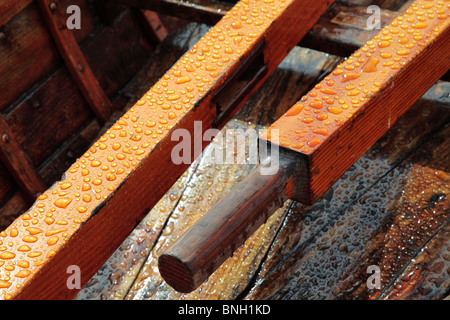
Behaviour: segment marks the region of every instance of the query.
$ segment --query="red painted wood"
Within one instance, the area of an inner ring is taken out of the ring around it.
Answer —
[[[106,122],[110,115],[112,108],[110,102],[93,73],[75,39],[71,31],[66,25],[66,18],[61,9],[60,1],[56,0],[38,0],[40,7],[51,33],[60,53],[64,60],[68,69],[75,80],[83,95],[96,115],[102,122]]]

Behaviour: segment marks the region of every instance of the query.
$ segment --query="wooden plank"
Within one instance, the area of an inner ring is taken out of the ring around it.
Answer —
[[[419,1],[413,3],[403,16],[397,18],[379,32],[374,38],[353,54],[279,119],[261,136],[265,139],[271,141],[270,130],[279,130],[280,140],[277,144],[305,164],[306,172],[299,173],[298,187],[300,191],[293,198],[306,203],[314,203],[323,195],[351,165],[354,161],[364,154],[419,97],[450,68],[450,22],[446,17],[448,8],[436,2],[429,2],[434,14],[422,18],[419,11],[428,5]],[[413,76],[417,81],[408,81]],[[399,30],[409,30],[406,33]]]
[[[0,27],[4,25],[17,15],[17,14],[33,1],[31,0],[5,0],[0,3]]]
[[[194,290],[204,281],[267,219],[277,206],[288,198],[307,204],[312,204],[319,200],[348,168],[369,149],[422,94],[450,68],[450,21],[446,19],[446,9],[441,2],[428,3],[431,7],[417,0],[400,16],[383,29],[370,41],[339,66],[262,134],[261,138],[282,149],[279,155],[279,168],[273,180],[260,172],[250,176],[237,187],[235,192],[220,200],[213,209],[166,249],[159,259],[159,270],[166,281],[178,291],[187,292]],[[254,184],[260,191],[279,189],[278,198],[267,195],[263,197],[253,189]],[[418,11],[425,8],[434,10],[426,18]],[[413,84],[408,80],[414,75],[419,78]],[[409,36],[400,31],[408,29]],[[272,132],[278,133],[274,139]]]
[[[102,122],[106,122],[112,112],[111,104],[107,96],[94,75],[75,39],[71,31],[66,25],[66,17],[62,10],[60,0],[38,0],[39,5],[58,49],[68,69],[94,113]]]
[[[367,8],[373,1],[356,1],[351,3],[344,1],[340,1],[334,5],[322,16],[299,44],[301,46],[333,54],[344,56],[348,56],[369,40],[377,33],[377,29],[371,30],[367,28],[366,22],[370,15],[367,12]],[[166,14],[189,20],[212,25],[218,21],[232,6],[230,4],[207,0],[193,0],[189,1],[169,0],[158,0],[150,2],[141,0],[119,0],[119,2],[136,7],[154,10]],[[387,1],[382,3],[372,3],[381,7],[380,14],[381,26],[383,27],[399,14],[390,10],[396,10],[400,7],[392,1]]]
[[[30,205],[34,202],[37,196],[44,191],[47,187],[42,178],[34,167],[22,148],[21,148],[4,119],[0,115],[0,159],[7,168],[23,192],[25,197]]]
[[[386,224],[372,238],[363,254],[357,259],[358,267],[349,274],[345,274],[346,278],[334,293],[339,297],[367,297],[374,299],[388,296],[392,299],[401,298],[395,294],[414,285],[414,278],[396,279],[402,276],[403,269],[418,255],[427,243],[448,223],[450,202],[448,198],[449,192],[449,175],[450,167],[448,161],[450,154],[450,131],[447,126],[430,141],[403,163],[401,181],[396,178],[391,184],[402,184],[402,193],[397,195],[394,201],[388,204],[386,211],[391,214]],[[376,290],[368,290],[366,284],[361,282],[361,270],[370,265],[375,265],[380,267],[380,288]],[[396,284],[390,295],[386,295],[390,286],[396,280]],[[425,270],[418,269],[417,275]],[[353,283],[352,288],[348,288],[349,283]],[[446,247],[440,247],[445,251]],[[439,290],[445,290],[444,286]]]
[[[402,273],[391,286],[385,289],[380,298],[384,299],[415,300],[432,300],[443,299],[448,292],[449,282],[448,272],[449,268],[450,229],[448,221],[429,241],[408,264]]]
[[[325,13],[302,40],[299,44],[301,46],[311,48],[325,52],[346,57],[350,55],[362,46],[374,36],[380,30],[376,28],[371,31],[367,26],[367,21],[370,16],[367,12],[367,8],[369,4],[364,6],[348,6],[336,3]],[[383,27],[390,23],[400,13],[387,10],[382,5],[380,8],[380,26]]]
[[[5,118],[19,144],[24,148],[35,167],[40,167],[52,154],[90,119],[94,116],[66,68],[62,67],[51,74],[28,95],[25,100],[11,110]],[[149,50],[138,24],[132,18],[132,13],[128,11],[116,18],[112,25],[101,30],[83,47],[86,58],[93,69],[94,73],[107,93],[112,99],[133,77],[142,66],[148,58]],[[117,111],[124,107],[116,104],[113,110]],[[109,59],[103,59],[106,54]],[[124,64],[128,68],[121,68]]]
[[[61,63],[56,47],[54,45],[40,13],[36,3],[31,3],[13,19],[3,26],[1,30],[4,36],[0,43],[0,80],[0,86],[2,89],[2,99],[0,99],[0,110],[4,111],[14,103],[18,104],[17,100],[21,98],[24,94]],[[93,31],[94,27],[93,20],[85,0],[75,2],[81,9],[82,28],[74,33],[78,42],[85,40],[88,35]]]
[[[210,106],[213,96],[225,81],[234,75],[242,75],[238,67],[243,66],[253,54],[261,54],[267,73],[252,83],[252,87],[239,93],[241,100],[232,106],[240,107],[306,32],[327,7],[326,2],[316,2],[314,7],[309,4],[308,13],[304,13],[304,1],[257,3],[241,1],[187,53],[142,98],[65,173],[62,180],[40,196],[36,204],[3,232],[4,240],[8,242],[10,237],[20,236],[20,246],[14,246],[2,253],[2,259],[7,258],[0,271],[2,298],[69,298],[77,292],[66,287],[68,265],[78,265],[83,271],[85,281],[91,277],[97,269],[123,240],[142,217],[157,202],[189,165],[174,165],[170,158],[172,148],[177,144],[170,140],[170,133],[175,129],[186,129],[192,136],[194,120],[202,122],[202,131],[210,128],[219,115],[225,111],[224,121],[236,112]],[[29,268],[12,278],[5,274],[6,266],[23,259],[29,261]],[[32,227],[37,229],[29,229],[28,216],[37,223]],[[280,31],[286,36],[281,39],[278,35]],[[164,170],[155,170],[155,163]],[[58,221],[65,221],[63,226],[58,226]]]
[[[7,118],[8,124],[32,161],[33,165],[39,168],[39,172],[49,186],[57,181],[76,159],[80,157],[96,138],[96,134],[100,128],[94,120],[84,128],[85,124],[93,116],[67,71],[62,67],[53,74],[22,103],[11,111]],[[158,79],[143,80],[133,76],[139,70],[153,67],[148,63],[142,68],[149,52],[147,47],[145,39],[129,10],[118,16],[110,26],[98,32],[83,48],[87,58],[92,65],[94,71],[102,85],[113,99],[114,110],[121,110],[126,105],[125,111],[134,104],[148,89],[148,85],[155,83]],[[8,200],[18,188],[3,166],[0,178],[0,213],[7,216],[1,225],[0,230],[4,229],[25,210],[17,201]],[[147,87],[140,89],[137,94],[129,96],[130,90],[127,86],[129,79],[135,79]],[[109,60],[105,61],[102,52],[108,53]],[[129,67],[120,69],[119,65],[126,65]],[[54,135],[57,127],[58,135]]]
[[[210,0],[197,0],[183,1],[173,0],[151,1],[151,2],[143,0],[116,0],[119,2],[142,9],[150,10],[169,15],[173,15],[180,18],[192,21],[214,25],[234,6],[228,3],[222,3]]]
[[[162,42],[166,38],[168,34],[167,30],[164,26],[157,13],[153,11],[147,10],[135,10],[135,14],[142,20],[143,24],[148,36],[152,42],[155,46]]]
[[[248,174],[254,166],[250,164],[242,165],[211,165],[211,161],[205,158],[211,146],[208,146],[204,155],[192,178],[185,183],[187,187],[183,193],[179,192],[178,182],[164,198],[169,200],[161,201],[136,228],[99,271],[77,295],[77,299],[178,299],[182,298],[203,299],[234,299],[245,289],[270,245],[271,240],[285,215],[282,210],[271,219],[277,222],[260,229],[246,244],[246,248],[255,248],[252,250],[242,249],[222,268],[212,275],[208,282],[194,292],[187,296],[176,292],[164,282],[157,270],[157,259],[161,251],[194,222],[198,220],[210,207]],[[326,54],[296,47],[289,54],[261,87],[249,100],[237,114],[233,120],[227,124],[222,133],[231,128],[245,131],[254,127],[255,123],[267,125],[286,111],[286,106],[292,105],[302,95],[324,74],[329,73],[340,60]],[[182,32],[171,41],[176,44],[183,42],[191,42],[199,36],[199,31],[188,28],[189,33]],[[160,61],[165,52],[173,52],[172,47],[166,48],[166,44],[158,50],[159,54],[154,57],[154,61]],[[155,223],[160,219],[164,220],[164,228],[160,229],[161,222]],[[238,278],[234,275],[242,273],[246,275]],[[272,95],[273,91],[279,91],[280,95]],[[222,142],[214,141],[215,146]],[[198,197],[199,193],[205,196]]]
[[[254,279],[254,286],[249,288],[245,299],[365,299],[369,294],[380,292],[364,289],[368,278],[367,267],[372,264],[378,265],[384,273],[389,268],[381,263],[382,253],[371,261],[372,253],[386,249],[380,242],[389,238],[384,236],[386,231],[396,226],[395,221],[402,217],[402,210],[409,210],[399,202],[407,183],[417,183],[410,174],[411,163],[420,158],[429,160],[427,167],[441,170],[444,159],[448,158],[448,153],[439,155],[441,143],[448,144],[448,138],[443,141],[441,131],[449,123],[448,98],[449,86],[440,84],[435,86],[398,121],[333,187],[329,195],[324,199],[312,206],[306,206],[299,204],[287,213],[287,217],[262,266],[260,274]],[[405,241],[410,237],[422,237],[430,232],[424,229],[414,234],[410,233],[393,237],[393,241]],[[404,249],[392,258],[408,263],[407,257],[411,251]],[[425,189],[434,183],[430,182],[420,187]],[[443,203],[428,207],[432,209],[440,207]],[[399,264],[395,268],[400,271],[404,264]],[[439,217],[440,208],[436,213],[435,218]],[[433,154],[433,159],[425,155]]]

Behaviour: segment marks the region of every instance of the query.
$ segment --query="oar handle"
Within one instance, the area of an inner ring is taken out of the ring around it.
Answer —
[[[187,293],[193,291],[209,277],[228,257],[232,256],[233,252],[243,244],[247,238],[255,232],[259,226],[263,224],[271,214],[281,207],[286,199],[285,190],[288,181],[291,168],[291,162],[280,163],[278,172],[272,175],[262,175],[259,169],[255,170],[224,197],[208,212],[163,252],[158,261],[160,274],[169,285],[179,292]]]

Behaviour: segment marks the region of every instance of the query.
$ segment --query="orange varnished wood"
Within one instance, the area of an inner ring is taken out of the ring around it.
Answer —
[[[52,34],[53,38],[60,53],[65,62],[67,67],[78,86],[84,97],[98,118],[103,122],[107,121],[112,111],[111,104],[106,94],[100,85],[93,73],[74,37],[70,29],[66,27],[66,19],[61,8],[61,4],[59,0],[49,1],[51,0],[38,0],[39,4],[47,25]]]
[[[347,59],[264,132],[262,138],[270,140],[273,128],[279,130],[280,146],[300,156],[307,163],[308,171],[300,173],[299,185],[303,191],[292,197],[304,203],[313,203],[322,196],[353,163],[378,139],[383,135],[404,112],[436,81],[450,68],[450,36],[449,1],[434,0],[436,1],[416,1],[400,16],[395,19],[374,37]]]
[[[234,107],[239,108],[278,64],[326,9],[329,3],[322,1],[304,7],[307,1],[301,0],[280,1],[276,0],[256,1],[242,0],[188,52],[62,176],[62,180],[42,194],[30,209],[0,233],[0,297],[6,299],[40,299],[45,298],[60,299],[73,297],[77,291],[67,288],[67,266],[76,265],[81,268],[83,285],[89,279],[129,233],[136,224],[171,186],[186,168],[188,164],[176,165],[170,160],[171,150],[178,143],[170,140],[173,129],[183,128],[193,133],[193,120],[202,121],[202,130],[210,128],[217,117],[217,109],[210,103],[214,94],[256,48],[263,48],[264,62],[267,72],[242,98]],[[226,118],[231,117],[235,111],[229,111]]]

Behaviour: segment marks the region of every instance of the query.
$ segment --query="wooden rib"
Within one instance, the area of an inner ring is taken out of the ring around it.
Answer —
[[[404,112],[434,83],[450,68],[450,34],[449,3],[441,1],[415,1],[402,16],[395,19],[372,39],[347,59],[264,132],[261,138],[271,140],[270,133],[273,129],[279,130],[280,146],[299,157],[308,167],[307,171],[299,173],[302,177],[297,183],[300,191],[292,198],[305,203],[313,203],[322,196],[351,165],[379,138],[383,135]]]
[[[24,151],[18,143],[3,117],[0,116],[0,158],[16,181],[23,193],[25,198],[29,204],[33,203],[37,196],[47,188],[42,178],[32,164],[30,160]]]
[[[76,41],[71,31],[66,25],[66,18],[61,9],[61,4],[59,0],[38,0],[38,2],[48,27],[60,53],[65,62],[68,69],[91,108],[100,121],[105,122],[107,121],[112,111],[111,103],[92,71]]]
[[[186,129],[193,137],[193,120],[203,121],[201,131],[211,127],[217,116],[217,109],[211,105],[212,97],[226,80],[233,75],[256,48],[263,48],[264,60],[267,72],[242,98],[239,108],[258,87],[326,9],[329,4],[324,1],[316,2],[305,11],[306,0],[276,1],[252,1],[242,0],[188,52],[64,174],[63,179],[41,195],[33,206],[0,234],[2,244],[13,244],[0,254],[0,294],[1,298],[72,298],[78,291],[69,289],[66,284],[68,275],[66,271],[69,265],[78,265],[82,273],[82,285],[88,280],[130,232],[135,225],[162,196],[185,170],[189,164],[175,165],[171,160],[171,150],[178,143],[169,137],[174,129]],[[21,261],[28,268],[18,267]],[[7,270],[13,266],[13,272]],[[244,22],[243,16],[249,17]]]
[[[337,3],[328,10],[317,22],[300,43],[300,46],[314,49],[320,51],[343,56],[348,56],[369,40],[376,34],[378,30],[369,30],[365,24],[370,15],[367,11],[367,7],[362,4],[349,6]],[[187,1],[173,0],[155,0],[151,1],[139,0],[115,0],[131,6],[153,10],[169,15],[192,21],[209,24],[214,24],[233,7],[229,4],[208,0],[191,0]],[[398,12],[382,9],[380,11],[381,26],[384,26],[399,14]]]
[[[139,19],[143,20],[144,28],[145,31],[153,44],[156,45],[160,43],[167,37],[168,33],[167,29],[164,26],[156,12],[148,10],[134,10]]]

